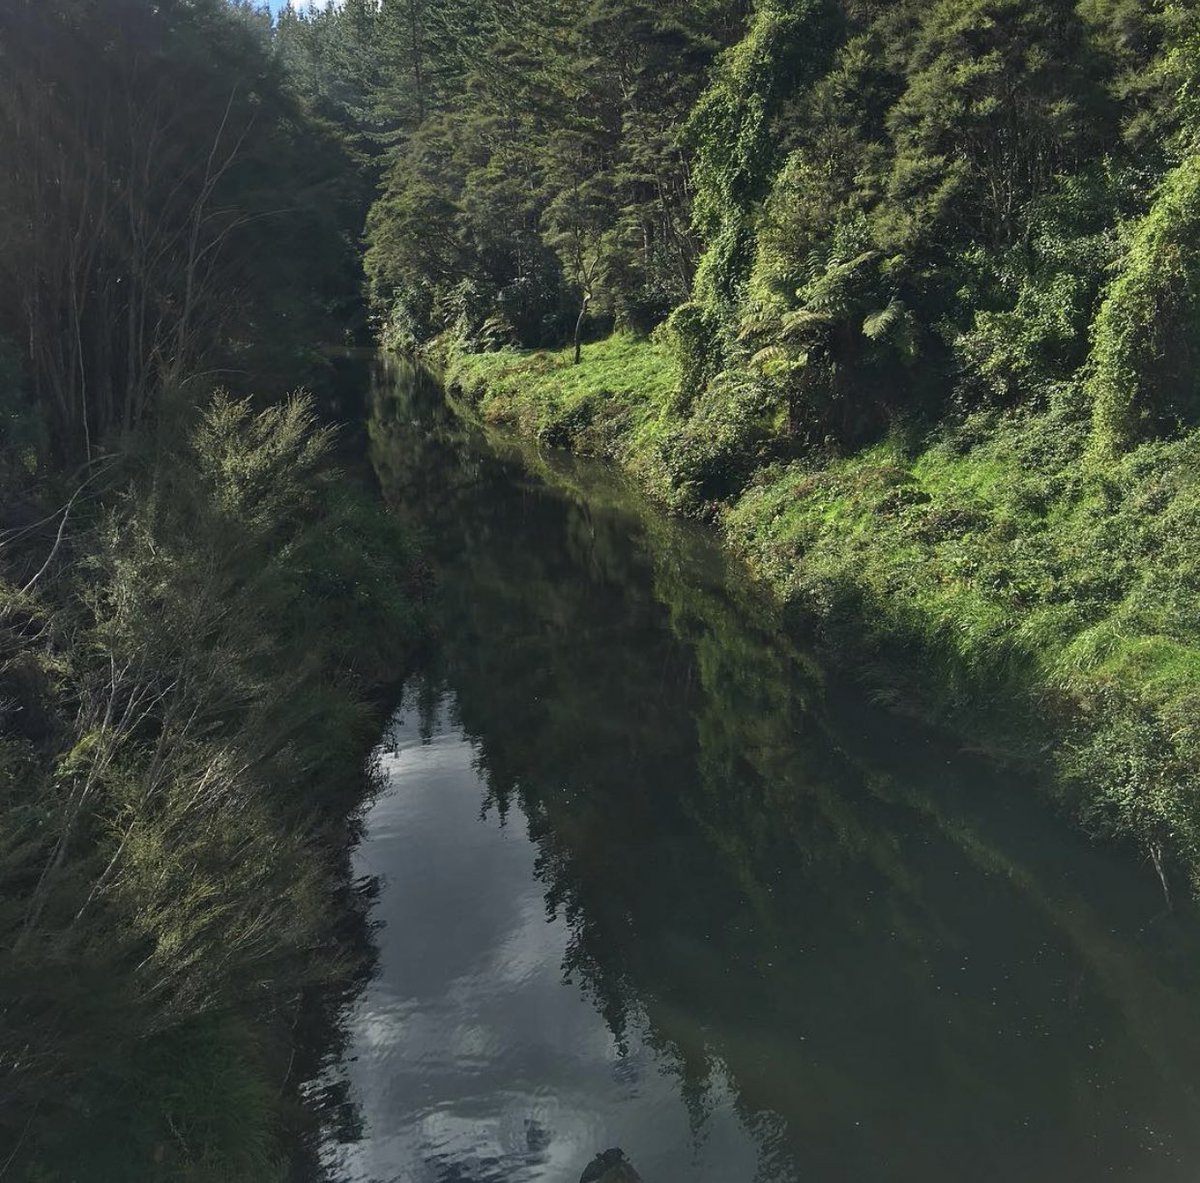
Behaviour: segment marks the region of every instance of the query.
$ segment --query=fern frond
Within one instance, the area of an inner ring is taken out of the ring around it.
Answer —
[[[739,332],[739,339],[744,340],[777,330],[779,323],[778,317],[763,315],[744,320]]]
[[[751,365],[760,368],[772,362],[786,360],[790,357],[790,353],[785,347],[776,344],[763,347],[751,357]]]
[[[779,345],[772,345],[758,351],[751,359],[751,365],[757,368],[765,377],[781,373],[802,370],[808,366],[811,353],[807,350],[791,350]]]
[[[871,249],[863,252],[856,256],[852,259],[837,265],[838,270],[848,273],[856,271],[869,262],[872,262],[880,256],[881,252],[875,249]]]
[[[826,327],[834,322],[834,316],[830,311],[805,307],[788,313],[779,320],[779,333],[786,338],[794,338],[814,329]]]
[[[876,310],[865,317],[862,324],[862,331],[867,338],[876,342],[886,339],[899,326],[906,312],[904,302],[893,298],[886,307]]]

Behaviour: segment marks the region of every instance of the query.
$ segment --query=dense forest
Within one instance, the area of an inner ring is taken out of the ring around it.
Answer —
[[[669,508],[710,520],[776,595],[792,628],[816,635],[898,707],[947,724],[979,748],[1036,766],[1084,826],[1137,846],[1170,900],[1200,886],[1200,9],[1186,0],[367,0],[281,11],[225,0],[6,0],[0,10],[0,589],[0,1178],[254,1180],[288,1177],[287,1135],[302,1140],[293,1037],[318,986],[350,971],[333,928],[346,851],[364,798],[376,695],[419,644],[424,567],[415,540],[339,472],[330,344],[372,341],[438,359],[464,409],[626,468]]]

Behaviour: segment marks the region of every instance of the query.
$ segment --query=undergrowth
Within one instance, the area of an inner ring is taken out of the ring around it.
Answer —
[[[83,496],[0,536],[0,1146],[0,1173],[50,1183],[79,1179],[184,1179],[197,1183],[257,1183],[283,1177],[295,1048],[292,1031],[307,996],[346,971],[331,930],[354,819],[373,787],[366,763],[376,729],[371,700],[384,683],[402,676],[420,635],[420,562],[408,537],[330,464],[331,433],[317,424],[310,401],[299,397],[256,414],[248,404],[217,397],[183,438],[126,458]]]

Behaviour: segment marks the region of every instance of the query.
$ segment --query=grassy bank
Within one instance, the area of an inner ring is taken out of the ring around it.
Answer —
[[[569,353],[493,353],[457,357],[448,369],[449,384],[483,416],[555,444],[616,460],[671,508],[716,517],[728,542],[801,618],[815,618],[827,639],[868,666],[874,687],[900,704],[949,723],[972,741],[1034,759],[1055,774],[1051,779],[1080,819],[1093,831],[1134,840],[1163,876],[1200,881],[1200,629],[1194,607],[1200,584],[1200,472],[1196,435],[1141,445],[1098,474],[1087,464],[1088,419],[1069,397],[1042,411],[980,413],[931,435],[900,432],[852,455],[797,459],[778,452],[779,431],[735,388],[715,386],[690,408],[681,403],[669,347],[618,337],[586,348],[582,366],[571,368]]]
[[[452,360],[447,376],[450,386],[467,396],[489,421],[515,426],[524,434],[550,445],[568,447],[579,453],[619,459],[641,454],[670,404],[679,381],[671,350],[662,344],[618,334],[585,349],[581,365],[572,365],[573,350],[523,352],[508,350],[492,353],[458,353]]]
[[[348,971],[335,930],[355,818],[374,787],[365,763],[378,726],[372,702],[382,685],[403,675],[420,636],[420,560],[405,534],[329,462],[332,437],[302,398],[257,413],[220,396],[171,442],[163,431],[155,448],[102,462],[75,492],[32,464],[7,504],[27,520],[4,533],[0,557],[0,1075],[0,1174],[47,1183],[77,1179],[262,1181],[286,1177],[285,1139],[304,1122],[295,1103],[296,1030],[311,994]]]

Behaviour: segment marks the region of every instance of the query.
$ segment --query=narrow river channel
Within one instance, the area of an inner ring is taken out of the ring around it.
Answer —
[[[324,1164],[337,1183],[574,1183],[597,1151],[620,1146],[647,1183],[772,1183],[1193,1181],[1200,1177],[1200,944],[1196,917],[1166,914],[1152,873],[1128,853],[1093,845],[1055,815],[1032,784],[989,767],[845,689],[774,622],[771,612],[705,532],[663,517],[606,469],[488,436],[459,422],[429,379],[398,362],[378,365],[370,451],[388,506],[421,526],[437,569],[438,663],[406,689],[378,753],[386,787],[368,814],[354,870],[379,882],[372,914],[377,972],[344,1014],[348,1050],[326,1075],[341,1082],[354,1115],[326,1138]]]

